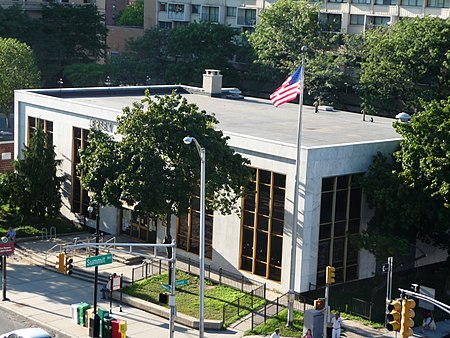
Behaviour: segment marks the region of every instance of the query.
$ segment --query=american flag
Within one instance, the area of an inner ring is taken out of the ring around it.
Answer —
[[[302,69],[301,65],[291,76],[286,79],[283,83],[275,92],[271,94],[270,98],[273,104],[278,107],[287,102],[294,100],[300,92],[300,84],[302,80],[301,77]]]

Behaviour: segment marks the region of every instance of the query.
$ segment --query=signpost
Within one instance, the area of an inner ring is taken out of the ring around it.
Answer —
[[[175,283],[175,287],[186,285],[189,283],[189,279],[187,277],[186,279],[176,280]],[[161,283],[161,287],[167,291],[171,292],[171,286],[167,284],[163,283]]]
[[[4,301],[8,301],[9,300],[6,295],[6,281],[7,283],[6,274],[6,256],[8,256],[14,253],[14,242],[10,241],[7,237],[3,237],[1,238],[0,249],[0,255],[2,270],[2,290],[3,296],[2,300]]]
[[[94,267],[107,264],[111,264],[113,255],[111,254],[105,254],[107,255],[102,255],[90,257],[86,258],[86,267]]]

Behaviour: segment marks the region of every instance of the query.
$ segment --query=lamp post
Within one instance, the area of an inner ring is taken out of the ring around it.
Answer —
[[[205,159],[206,157],[205,152],[205,148],[202,147],[194,137],[187,136],[182,141],[186,144],[191,144],[193,140],[200,157],[201,163],[201,173],[200,206],[200,245],[199,250],[200,278],[199,297],[200,295],[199,324],[199,337],[202,338],[204,337],[204,290],[205,258],[205,182]]]
[[[99,337],[99,327],[100,323],[98,314],[97,313],[97,301],[98,279],[98,266],[95,266],[94,275],[94,292],[93,301],[94,327],[93,332],[94,330],[94,337]],[[100,209],[100,203],[97,203],[96,225],[95,232],[94,237],[95,235],[95,243],[99,243],[99,231]],[[95,195],[96,194],[92,192],[88,192],[88,196],[90,197],[90,202],[88,207],[88,211],[91,217],[93,211],[92,200]],[[96,245],[95,254],[97,257],[99,254],[99,249]]]

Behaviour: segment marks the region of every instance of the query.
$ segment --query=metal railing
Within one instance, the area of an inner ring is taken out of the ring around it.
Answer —
[[[261,324],[266,322],[270,318],[275,316],[288,307],[288,293],[285,293],[272,301],[266,300],[264,306],[251,312],[251,326],[252,330],[257,326]],[[300,294],[295,294],[294,310],[305,312],[307,305],[304,298]]]
[[[229,303],[223,305],[223,324],[225,327],[256,309],[264,305],[266,301],[266,284],[263,284],[249,293],[240,297]]]
[[[140,266],[133,267],[131,273],[131,284],[137,281],[141,280],[146,279],[154,275],[159,275],[168,270],[166,262],[163,263],[161,260],[154,261],[156,260],[144,260]]]

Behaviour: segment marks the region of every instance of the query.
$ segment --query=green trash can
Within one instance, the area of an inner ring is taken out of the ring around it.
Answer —
[[[90,308],[90,305],[87,303],[82,302],[78,304],[78,315],[79,317],[78,324],[82,326],[87,326],[87,323],[85,323],[85,314],[86,310]]]
[[[107,317],[103,319],[102,326],[102,333],[101,337],[104,338],[112,338],[112,321],[115,319],[112,317]]]
[[[100,319],[99,333],[99,337],[103,338],[103,323],[104,319],[109,317],[109,311],[105,309],[102,308],[98,308],[97,313]]]

